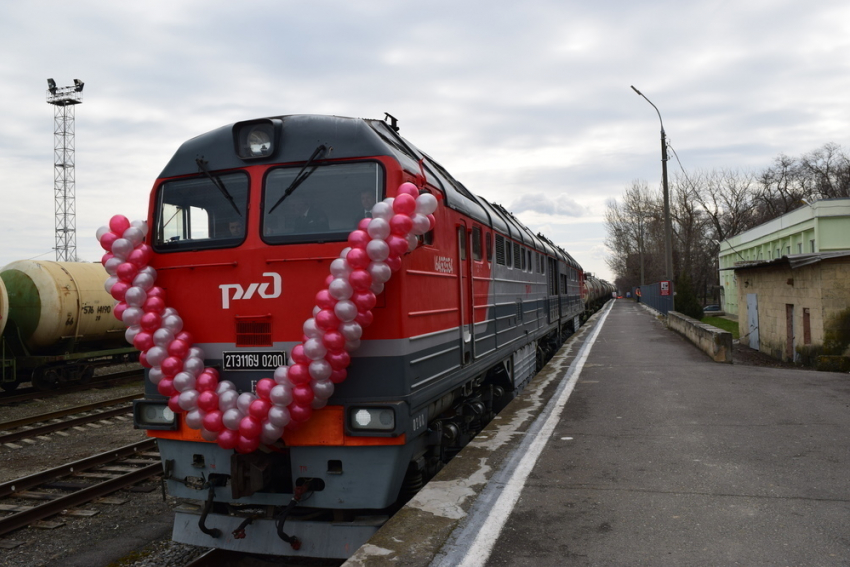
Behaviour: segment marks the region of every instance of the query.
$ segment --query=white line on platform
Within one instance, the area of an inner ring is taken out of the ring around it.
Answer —
[[[513,471],[508,471],[510,478],[489,510],[472,543],[466,550],[462,559],[458,562],[456,557],[443,557],[443,565],[447,559],[461,567],[478,567],[486,562],[490,555],[499,535],[521,494],[527,479],[560,419],[563,410],[570,396],[593,346],[614,302],[610,302],[596,326],[589,340],[583,347],[570,369],[571,374],[564,388],[558,396],[543,424],[521,459],[512,459],[515,467]]]

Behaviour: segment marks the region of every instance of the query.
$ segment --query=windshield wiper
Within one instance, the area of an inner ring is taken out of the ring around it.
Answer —
[[[199,157],[195,160],[200,170],[207,176],[220,191],[241,218],[242,214],[231,195],[227,190],[224,185],[218,177],[212,175],[207,167],[208,162]]]
[[[323,144],[321,144],[315,149],[313,153],[282,195],[268,211],[268,214],[272,212],[301,184],[315,171],[318,165],[314,166],[310,171],[305,172],[315,159],[323,152],[330,153],[330,149]]]

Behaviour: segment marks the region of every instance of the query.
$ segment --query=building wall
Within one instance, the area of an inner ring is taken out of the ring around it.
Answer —
[[[778,359],[807,362],[811,357],[822,354],[825,336],[828,331],[846,325],[850,308],[850,258],[840,258],[821,262],[792,270],[788,265],[735,269],[738,279],[739,331],[742,343],[747,344],[747,337],[750,331],[748,321],[747,294],[756,294],[758,302],[758,318],[759,350]],[[787,347],[787,305],[793,305],[793,351],[789,353]],[[809,343],[805,341],[804,309],[809,309]],[[841,352],[830,352],[825,354],[848,354]]]
[[[718,261],[720,272],[720,284],[723,288],[724,309],[727,313],[742,318],[741,309],[746,307],[746,295],[742,306],[739,302],[738,284],[733,267],[737,264],[745,262],[769,261],[790,255],[845,250],[850,250],[850,199],[830,199],[803,206],[778,218],[721,242]]]

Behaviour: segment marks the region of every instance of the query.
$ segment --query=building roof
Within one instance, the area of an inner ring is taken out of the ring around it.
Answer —
[[[778,267],[784,265],[788,265],[791,269],[795,269],[827,260],[844,257],[850,257],[850,249],[844,251],[813,253],[791,255],[768,261],[745,261],[737,262],[731,267],[723,268],[719,271],[759,268],[766,267]]]

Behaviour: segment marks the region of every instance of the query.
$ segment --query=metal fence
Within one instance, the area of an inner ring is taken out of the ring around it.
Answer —
[[[674,310],[674,295],[672,282],[657,282],[652,284],[648,284],[635,288],[634,294],[638,301],[666,315],[670,311]]]

